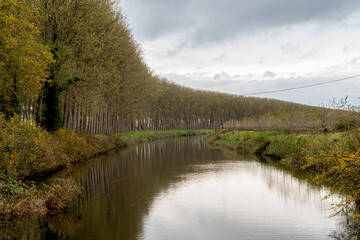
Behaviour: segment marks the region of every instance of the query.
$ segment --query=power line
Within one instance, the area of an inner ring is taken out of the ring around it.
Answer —
[[[231,97],[250,96],[266,94],[271,93],[283,92],[288,91],[300,89],[313,87],[323,85],[329,84],[333,83],[347,80],[355,78],[360,77],[360,73],[359,75],[356,75],[348,77],[338,79],[329,81],[323,82],[307,85],[289,88],[274,90],[269,91],[257,92],[242,94],[233,94],[218,92],[214,92],[212,93],[221,94],[221,96],[184,96],[182,97],[193,98],[216,98],[223,97],[227,98]]]
[[[260,92],[251,93],[245,94],[241,94],[241,96],[259,95],[264,94],[280,92],[295,90],[300,89],[306,88],[323,85],[346,80],[355,78],[360,77],[360,75],[354,75],[356,76],[352,76],[344,78],[334,80],[330,81],[313,84],[296,87],[289,88],[276,90]]]

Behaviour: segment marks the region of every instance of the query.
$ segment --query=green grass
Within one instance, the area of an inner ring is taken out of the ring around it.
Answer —
[[[271,131],[230,131],[222,130],[209,134],[208,139],[212,144],[225,146],[230,149],[244,154],[252,154],[268,156],[278,159],[287,159],[286,163],[290,163],[295,165],[301,164],[308,151],[312,151],[313,149],[320,148],[336,143],[337,144],[344,143],[346,140],[345,133],[317,134],[289,134]]]
[[[202,130],[150,130],[148,131],[141,131],[129,132],[118,134],[113,135],[113,137],[120,138],[123,143],[127,146],[135,144],[144,142],[151,141],[164,138],[177,137],[187,136],[202,135],[206,133],[206,131]]]

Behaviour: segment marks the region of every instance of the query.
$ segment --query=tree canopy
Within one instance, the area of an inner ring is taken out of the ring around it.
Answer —
[[[31,3],[20,0],[2,0],[0,3],[0,86],[0,110],[8,117],[9,117],[21,111],[21,104],[26,96],[34,100],[39,95],[41,86],[45,81],[48,75],[48,70],[53,61],[48,47],[43,44],[38,27],[35,24],[39,16],[38,9],[31,6]]]

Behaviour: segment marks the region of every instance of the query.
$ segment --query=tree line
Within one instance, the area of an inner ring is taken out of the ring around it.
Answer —
[[[239,123],[255,123],[259,126],[265,126],[272,119],[286,118],[289,126],[298,127],[312,125],[324,125],[323,120],[328,114],[330,110],[276,100],[237,96],[216,92],[196,90],[180,86],[154,75],[143,60],[141,47],[134,41],[130,28],[120,10],[120,6],[111,0],[1,0],[0,5],[0,110],[7,119],[18,113],[25,120],[30,121],[50,131],[54,131],[62,127],[89,134],[104,133],[113,133],[136,130],[222,128],[231,121]]]

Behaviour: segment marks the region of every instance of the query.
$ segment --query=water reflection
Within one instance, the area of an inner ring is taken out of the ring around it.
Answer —
[[[144,228],[141,239],[255,239],[326,239],[331,230],[336,228],[336,220],[328,218],[329,212],[323,210],[329,207],[329,202],[320,200],[321,196],[319,191],[287,174],[268,165],[262,165],[258,162],[252,161],[232,161],[202,166],[197,166],[195,171],[184,176],[184,180],[173,185],[159,194],[152,205],[150,213],[144,218]],[[199,174],[198,170],[203,167],[207,170]]]
[[[149,206],[155,196],[170,184],[179,180],[179,174],[185,172],[188,165],[200,163],[213,159],[222,159],[223,152],[215,150],[209,150],[203,140],[199,139],[178,139],[174,141],[165,141],[154,144],[148,144],[137,146],[132,149],[103,157],[100,161],[90,164],[89,169],[83,177],[77,176],[84,187],[85,197],[78,209],[78,214],[82,216],[82,225],[86,226],[77,232],[75,235],[84,239],[92,238],[97,239],[107,239],[113,236],[121,236],[121,239],[137,239],[138,232],[142,230],[142,216],[148,212]]]
[[[339,237],[343,231],[339,222],[344,223],[344,219],[328,218],[331,200],[321,201],[324,193],[310,184],[302,177],[259,161],[238,159],[236,155],[220,150],[211,148],[200,138],[183,138],[140,145],[125,151],[109,154],[78,166],[71,174],[84,186],[84,196],[68,215],[57,218],[46,218],[24,223],[0,232],[0,236],[27,239],[327,239],[330,233]]]

